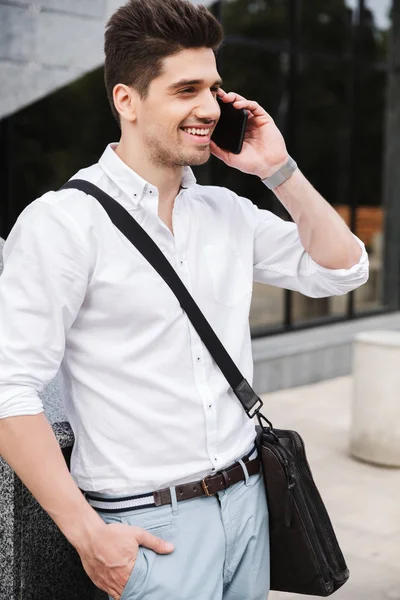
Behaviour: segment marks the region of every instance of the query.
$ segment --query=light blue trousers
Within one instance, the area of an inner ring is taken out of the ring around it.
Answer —
[[[175,549],[170,555],[158,555],[153,551],[141,546],[134,568],[122,596],[122,600],[267,600],[270,582],[269,557],[268,511],[262,475],[258,474],[248,478],[247,482],[240,482],[212,497],[203,497],[184,501],[165,506],[141,509],[122,513],[100,514],[106,523],[120,522],[141,527],[174,544]],[[96,493],[99,498],[112,497]]]

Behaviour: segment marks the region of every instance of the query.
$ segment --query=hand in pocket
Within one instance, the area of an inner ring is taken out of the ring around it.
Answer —
[[[109,523],[99,529],[86,543],[83,547],[77,549],[86,572],[96,586],[103,590],[116,600],[120,600],[131,574],[134,578],[134,570],[138,554],[139,545],[144,546],[159,554],[167,554],[173,551],[173,545],[153,535],[142,528],[119,523]]]

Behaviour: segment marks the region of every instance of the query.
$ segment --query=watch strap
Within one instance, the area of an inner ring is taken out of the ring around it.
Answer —
[[[290,156],[289,159],[285,165],[284,165],[277,171],[272,175],[262,180],[263,183],[271,190],[277,187],[289,179],[297,169],[297,163]]]

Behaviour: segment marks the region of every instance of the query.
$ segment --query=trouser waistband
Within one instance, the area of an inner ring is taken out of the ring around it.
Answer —
[[[256,446],[238,461],[225,469],[206,477],[201,480],[175,486],[176,500],[181,501],[206,496],[213,496],[218,493],[241,481],[245,481],[250,476],[258,473],[261,465],[257,453]],[[101,498],[92,493],[81,490],[90,505],[98,512],[111,513],[129,511],[172,504],[171,488],[165,488],[150,493],[112,498]]]

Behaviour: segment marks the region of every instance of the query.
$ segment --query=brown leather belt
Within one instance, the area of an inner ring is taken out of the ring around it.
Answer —
[[[213,475],[208,476],[200,481],[180,485],[176,486],[176,495],[178,501],[196,498],[202,496],[214,496],[217,492],[222,491],[239,482],[245,480],[245,475],[241,464],[238,462],[233,465]],[[167,488],[153,493],[156,507],[167,504],[171,504],[171,499],[170,490]],[[260,469],[260,459],[257,457],[251,460],[243,461],[246,466],[249,476],[257,474]]]
[[[99,512],[109,513],[124,512],[150,507],[154,507],[172,504],[171,492],[169,488],[165,488],[148,494],[143,494],[135,496],[127,496],[116,498],[107,498],[95,495],[95,493],[82,491],[90,505]],[[237,483],[246,479],[246,475],[239,461],[230,466],[212,475],[207,476],[201,480],[185,484],[175,486],[176,496],[177,501],[192,499],[203,496],[214,496],[217,492],[222,491]],[[257,474],[260,470],[261,465],[258,456],[250,460],[249,458],[254,452],[253,450],[250,454],[245,456],[241,459],[245,465],[249,476]]]

